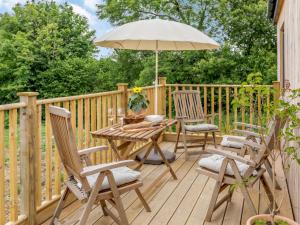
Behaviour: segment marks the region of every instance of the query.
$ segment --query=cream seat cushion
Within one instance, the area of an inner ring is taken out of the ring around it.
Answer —
[[[220,155],[214,154],[211,155],[207,157],[203,158],[202,158],[198,161],[198,165],[201,167],[217,172],[219,172],[221,168],[222,163],[225,157]],[[249,165],[243,163],[235,160],[236,164],[241,175],[244,176],[245,174],[245,173],[249,167]],[[230,165],[231,164],[228,164],[225,173],[228,175],[234,175],[233,171]],[[254,175],[256,175],[257,174],[255,170],[253,174]]]
[[[246,139],[246,137],[242,136],[238,136],[224,135],[222,140],[221,142],[221,146],[232,148],[236,148],[241,149],[243,146],[243,141],[247,140]],[[233,141],[229,139],[232,138],[240,140],[240,142],[236,141]]]
[[[241,149],[243,146],[246,139],[246,137],[242,136],[226,135],[224,135],[220,145],[224,147],[234,148]],[[260,138],[256,138],[256,143],[260,143]]]
[[[209,124],[201,123],[202,124],[186,125],[184,127],[186,131],[189,131],[195,132],[202,131],[209,131],[218,130],[218,126],[217,126],[213,124]]]
[[[118,186],[135,181],[139,179],[141,173],[138,171],[133,170],[127,167],[119,167],[117,168],[109,170],[113,173],[114,178],[117,185]],[[99,175],[99,173],[87,176],[87,178],[88,181],[90,186],[93,187],[95,184]],[[102,185],[99,191],[103,190],[111,188],[110,187],[107,177],[105,177],[103,181]]]

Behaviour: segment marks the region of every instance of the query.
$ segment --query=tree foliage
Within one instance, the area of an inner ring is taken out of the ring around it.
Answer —
[[[159,67],[159,73],[168,77],[168,82],[195,83],[242,83],[249,73],[260,72],[264,78],[264,83],[269,83],[276,78],[276,42],[275,29],[266,16],[267,10],[267,3],[263,0],[191,0],[187,1],[183,0],[158,0],[150,1],[142,0],[138,1],[126,0],[104,0],[98,7],[98,15],[100,19],[106,19],[114,25],[120,25],[129,22],[141,19],[161,18],[186,23],[195,27],[203,31],[222,44],[222,47],[217,51],[208,51],[198,52],[194,51],[184,52],[164,52],[160,53]],[[150,84],[154,78],[154,53],[148,53],[141,56],[137,64],[143,63],[143,68],[139,74],[139,79],[135,84]],[[130,51],[129,57],[135,57],[134,54],[141,54]],[[121,54],[119,50],[115,55]]]

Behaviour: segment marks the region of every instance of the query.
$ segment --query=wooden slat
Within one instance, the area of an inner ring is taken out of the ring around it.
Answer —
[[[75,135],[77,134],[76,123],[76,101],[74,100],[70,102],[70,106],[71,118],[71,122],[73,130]]]
[[[230,130],[230,91],[229,87],[226,87],[226,128],[227,134]]]
[[[98,97],[96,102],[97,102],[97,129],[98,131],[101,127],[102,129],[102,114],[101,112],[102,110],[101,97]],[[96,159],[97,163],[101,163],[102,162],[101,159],[101,154],[102,154],[101,152],[97,152],[96,155]],[[98,139],[96,140],[97,144],[97,145],[101,145],[103,141],[102,139]]]
[[[172,117],[172,89],[170,85],[168,88],[168,118],[171,119]],[[172,131],[172,127],[169,127],[169,131]]]
[[[46,122],[45,127],[46,131],[45,136],[46,147],[45,160],[45,166],[46,164],[45,173],[45,178],[46,182],[45,187],[46,185],[45,196],[46,200],[49,201],[52,199],[52,133],[50,119],[49,109],[49,105],[46,105],[45,108]]]
[[[42,171],[41,163],[42,159],[42,148],[41,144],[42,136],[42,106],[40,105],[38,106],[37,107],[37,135],[36,140],[37,148],[35,152],[36,161],[35,159],[36,166],[36,170],[35,189],[35,197],[36,205],[37,207],[41,205],[42,197],[42,190],[41,186],[42,184],[41,180],[42,176],[41,170]]]
[[[262,101],[261,103],[262,99],[261,101],[261,95],[260,91],[258,91],[257,96],[257,104],[258,118],[258,125],[261,125],[262,115],[262,111],[261,105]]]
[[[107,98],[108,97],[104,96],[102,98],[102,127],[107,127]],[[107,151],[103,151],[101,152],[102,156],[101,156],[102,158],[102,163],[108,162],[107,161]],[[107,142],[103,142],[106,144],[107,144]]]
[[[58,150],[57,151],[56,143],[54,146],[54,153],[53,151],[54,157],[54,192],[56,196],[59,196],[61,193],[61,162]],[[64,102],[63,105],[64,108],[68,109],[68,102]],[[59,103],[55,103],[55,106],[59,106],[61,104]],[[65,176],[63,177],[67,177],[65,172]]]
[[[207,86],[204,86],[204,115],[207,115]]]
[[[93,98],[91,100],[91,130],[94,131],[96,130],[97,121],[96,116],[96,100],[97,99]],[[91,156],[92,163],[95,164],[96,162],[96,153],[92,153]],[[96,139],[92,138],[91,145],[94,146],[96,145],[95,140]]]
[[[18,185],[17,178],[18,180],[17,167],[17,139],[16,141],[17,133],[16,135],[17,129],[17,109],[13,109],[9,111],[9,167],[10,171],[9,176],[10,198],[10,221],[14,222],[17,221],[18,217]]]
[[[219,87],[218,90],[218,105],[219,121],[219,128],[222,132],[222,87]]]
[[[214,87],[211,87],[211,114],[214,115],[215,111],[214,106],[215,102],[214,95]],[[212,123],[214,124],[214,120],[215,118],[213,115],[212,119]]]
[[[237,108],[234,108],[234,121],[235,123],[239,121],[238,120]],[[234,87],[234,99],[237,100],[238,98],[238,91],[237,87]],[[234,129],[237,129],[237,124],[234,124]]]
[[[83,99],[79,99],[78,102],[78,148],[81,149],[83,148],[84,144],[83,126]]]
[[[4,225],[5,223],[5,180],[5,142],[4,138],[5,126],[4,120],[5,122],[5,113],[4,111],[0,111],[0,225]]]
[[[85,117],[84,115],[85,123],[84,121],[85,127],[84,125],[85,141],[85,146],[84,144],[85,148],[91,147],[90,146],[90,99],[85,99],[84,102],[84,111]]]

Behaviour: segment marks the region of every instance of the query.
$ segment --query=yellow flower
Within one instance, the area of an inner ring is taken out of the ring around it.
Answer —
[[[134,87],[133,90],[134,93],[140,93],[142,90],[142,88],[138,87]]]

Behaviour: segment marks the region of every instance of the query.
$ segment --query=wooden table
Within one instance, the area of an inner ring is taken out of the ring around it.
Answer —
[[[138,170],[142,166],[153,148],[158,152],[169,171],[174,179],[177,179],[176,175],[174,171],[169,163],[166,159],[158,143],[158,139],[159,139],[163,132],[167,127],[171,126],[178,121],[172,119],[168,120],[165,120],[165,125],[156,127],[155,129],[149,130],[144,130],[137,132],[130,132],[121,130],[122,126],[120,124],[116,124],[110,127],[104,128],[97,131],[91,132],[92,136],[95,138],[106,138],[111,146],[112,150],[119,160],[124,160],[128,159],[131,151],[137,142],[146,142],[151,140],[151,143],[147,149],[144,156],[140,162],[137,168]],[[123,144],[117,145],[117,140],[121,140]]]

